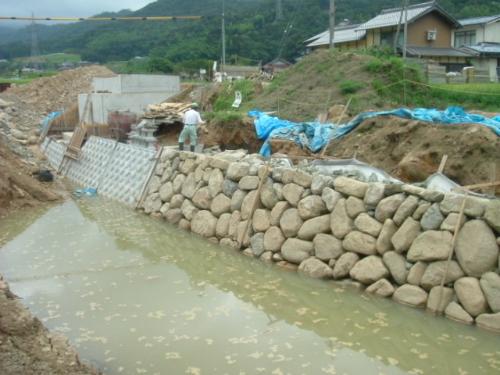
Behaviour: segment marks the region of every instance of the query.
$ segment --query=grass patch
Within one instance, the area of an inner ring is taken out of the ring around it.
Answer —
[[[243,101],[242,106],[245,102],[249,102],[253,98],[254,94],[254,83],[249,80],[237,80],[239,81],[225,83],[222,89],[220,94],[215,102],[213,107],[215,111],[233,111],[232,105],[235,99],[235,94],[238,90],[241,92]]]
[[[364,83],[358,81],[350,80],[345,80],[347,81],[342,81],[339,85],[341,93],[344,95],[353,94],[357,92],[362,89],[365,85]]]
[[[36,79],[44,77],[50,77],[55,75],[59,72],[53,71],[49,71],[51,72],[33,73],[23,73],[21,77],[17,78],[18,77],[14,77],[0,76],[0,83],[7,83],[20,85],[29,83]]]
[[[212,112],[205,113],[206,120],[214,122],[218,124],[226,124],[236,122],[241,122],[245,116],[245,112],[233,111],[216,111]]]

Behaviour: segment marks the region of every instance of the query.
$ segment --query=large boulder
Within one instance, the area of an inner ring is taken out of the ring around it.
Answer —
[[[185,197],[189,199],[192,199],[196,191],[197,186],[197,182],[194,173],[190,173],[185,180],[181,190],[181,194]]]
[[[481,277],[481,275],[498,267],[499,248],[492,230],[483,220],[473,220],[464,224],[458,235],[456,245],[456,256],[461,266],[468,276]]]
[[[426,270],[427,266],[427,264],[423,262],[416,262],[410,269],[407,278],[407,283],[418,286],[420,285],[422,278]]]
[[[270,221],[271,225],[275,226],[279,224],[281,217],[286,210],[290,207],[287,201],[280,201],[272,208],[270,217]]]
[[[303,224],[299,230],[298,235],[299,238],[307,240],[311,240],[319,233],[328,233],[330,230],[330,215],[324,215],[322,216],[316,217],[308,220]]]
[[[293,182],[305,188],[309,188],[311,186],[312,182],[312,176],[306,172],[301,170],[295,170],[292,176]]]
[[[202,236],[208,238],[214,237],[217,224],[217,218],[210,213],[212,212],[205,210],[198,212],[194,217],[191,223],[191,228],[192,232]]]
[[[342,242],[333,236],[328,234],[320,233],[314,237],[313,243],[315,251],[314,253],[315,257],[323,261],[329,261],[332,259],[338,259],[343,253]]]
[[[400,253],[405,252],[409,249],[413,242],[417,237],[420,233],[420,223],[412,218],[408,217],[403,224],[394,235],[391,240],[395,250]]]
[[[376,254],[376,239],[368,234],[357,231],[353,231],[348,234],[343,241],[342,245],[345,250],[357,253],[364,255],[372,255]]]
[[[204,187],[200,189],[194,194],[192,202],[198,208],[202,210],[209,210],[212,202],[212,197],[211,195],[208,187]]]
[[[283,232],[286,237],[293,237],[297,235],[299,231],[303,224],[303,221],[300,216],[296,208],[290,208],[285,211],[281,217],[280,222],[280,226]]]
[[[235,182],[227,179],[226,178],[223,182],[222,187],[222,191],[225,195],[229,197],[233,197],[233,195],[238,189],[238,183]]]
[[[166,212],[164,216],[167,222],[174,225],[179,223],[182,218],[183,220],[183,215],[181,209],[177,208],[173,209],[170,209]]]
[[[244,190],[253,190],[257,189],[260,180],[258,176],[244,176],[239,182],[239,189]]]
[[[253,227],[255,232],[264,232],[268,230],[271,225],[270,222],[270,213],[268,210],[262,209],[257,209],[254,214],[252,222]]]
[[[216,197],[217,195],[223,191],[224,177],[222,172],[218,169],[214,169],[210,174],[210,176],[208,182],[208,187],[210,194],[212,197]]]
[[[383,261],[385,265],[388,269],[393,279],[395,280],[397,284],[402,285],[406,283],[407,279],[408,272],[406,268],[406,261],[404,257],[400,254],[394,251],[390,251],[383,254]]]
[[[149,214],[159,212],[162,207],[162,201],[160,197],[159,193],[154,193],[149,195],[146,199],[144,203],[144,210],[146,214]]]
[[[318,259],[313,257],[311,257],[301,262],[299,266],[298,271],[310,277],[314,278],[323,279],[332,277],[332,270],[329,266]]]
[[[314,174],[312,178],[311,188],[311,192],[316,195],[321,195],[325,187],[330,187],[333,183],[333,179],[330,177],[318,174]]]
[[[478,327],[498,333],[500,333],[500,313],[496,313],[494,314],[485,314],[479,315],[476,319],[476,323]]]
[[[231,211],[240,211],[244,200],[247,194],[247,193],[241,190],[236,190],[233,194],[231,200]]]
[[[161,180],[158,176],[153,176],[150,181],[148,185],[148,193],[150,194],[157,193],[159,190],[161,186],[162,181]]]
[[[446,308],[449,304],[454,298],[454,290],[450,288],[446,287],[441,288],[441,286],[434,286],[430,291],[427,302],[427,309],[431,312],[440,314],[444,312]]]
[[[428,296],[425,290],[417,286],[406,284],[396,289],[393,295],[393,298],[396,302],[414,307],[423,308],[426,306]]]
[[[480,285],[479,280],[473,277],[464,277],[454,282],[454,288],[458,299],[461,304],[464,308],[471,316],[475,317],[479,315],[488,311],[488,304],[482,290]]]
[[[392,296],[395,290],[394,286],[386,279],[385,278],[377,281],[366,288],[366,292],[369,293],[377,295],[383,297],[388,297]]]
[[[227,236],[228,234],[229,227],[229,223],[231,218],[231,214],[227,213],[223,213],[219,218],[217,222],[216,229],[216,236],[219,238],[223,238]]]
[[[426,211],[421,220],[421,225],[424,230],[434,230],[439,229],[444,220],[444,217],[440,209],[439,204],[435,203]]]
[[[407,255],[408,260],[412,262],[421,261],[429,262],[439,260],[447,260],[452,249],[452,236],[450,232],[446,231],[426,231],[419,235],[414,242],[413,242]]]
[[[460,215],[456,213],[450,213],[443,222],[440,227],[441,230],[446,230],[451,232],[455,232],[456,225]],[[466,221],[466,219],[465,215],[462,215],[460,222],[459,229],[463,226]]]
[[[500,234],[500,200],[497,199],[488,203],[484,217],[486,221],[496,232]]]
[[[421,282],[421,286],[427,290],[429,290],[435,286],[440,285],[445,273],[447,261],[436,261],[428,265],[422,277]],[[445,279],[445,285],[453,282],[464,276],[464,273],[456,261],[450,261],[449,267],[447,275]]]
[[[184,197],[182,194],[175,194],[170,201],[169,207],[170,209],[174,209],[181,208],[185,198]]]
[[[492,272],[488,272],[481,277],[480,284],[482,290],[490,307],[493,312],[500,312],[500,276],[496,273]]]
[[[354,219],[355,218],[361,213],[366,211],[366,208],[362,199],[350,196],[346,201],[346,209],[349,216]]]
[[[253,235],[250,240],[251,248],[255,256],[259,257],[259,256],[263,254],[265,250],[264,245],[264,233],[258,233],[254,235]]]
[[[369,184],[352,179],[344,176],[340,176],[334,180],[334,184],[335,190],[344,194],[357,197],[363,199],[368,188]]]
[[[263,186],[260,197],[261,202],[264,206],[265,207],[271,210],[279,202],[280,198],[273,184],[269,182],[268,182]]]
[[[242,162],[236,162],[231,164],[230,164],[227,170],[226,175],[227,178],[234,181],[240,181],[240,179],[248,175],[249,174],[250,166],[249,164]]]
[[[299,214],[303,220],[310,219],[321,215],[326,212],[326,207],[321,197],[315,195],[311,195],[306,197],[299,202],[297,207]]]
[[[365,213],[361,213],[356,218],[354,222],[354,226],[360,231],[370,235],[377,238],[380,233],[382,229],[382,224],[367,214]]]
[[[355,264],[349,273],[352,278],[366,285],[372,284],[380,279],[387,277],[389,273],[382,260],[380,257],[372,255],[364,258]]]
[[[282,192],[284,197],[290,204],[291,205],[295,207],[297,206],[304,192],[304,188],[296,184],[292,183],[288,184],[287,184],[283,187]]]
[[[379,202],[384,198],[385,186],[383,183],[372,183],[374,184],[370,184],[365,194],[364,201],[365,204],[367,208],[372,210],[376,208]]]
[[[160,197],[163,202],[169,202],[174,195],[174,191],[172,182],[167,182],[167,183],[160,187],[159,192]]]
[[[219,193],[213,200],[210,207],[213,214],[217,217],[218,217],[224,213],[228,213],[230,211],[231,205],[231,199],[224,195],[225,194]]]
[[[474,321],[474,320],[458,303],[453,301],[446,307],[445,312],[445,316],[449,319],[462,323],[471,325]]]
[[[399,207],[395,213],[393,219],[396,225],[401,225],[406,219],[412,215],[418,206],[419,201],[417,197],[413,196],[408,196]]]
[[[337,203],[342,197],[342,195],[336,191],[329,187],[325,187],[323,190],[322,195],[322,199],[325,204],[327,209],[331,212],[332,212],[335,207]]]
[[[252,214],[252,209],[257,208],[259,208],[260,204],[260,202],[258,198],[258,192],[255,190],[248,193],[243,200],[241,207],[241,215],[243,220],[245,220],[249,219]]]
[[[348,216],[346,208],[346,199],[340,199],[337,203],[331,215],[331,230],[336,238],[342,239],[349,233],[353,230],[354,226],[353,220]]]
[[[399,207],[404,201],[406,198],[405,194],[399,193],[401,194],[395,194],[381,200],[377,206],[375,212],[375,218],[380,222],[384,222],[388,219],[392,219],[392,218]]]
[[[313,252],[313,246],[312,242],[300,240],[298,239],[290,238],[285,241],[282,247],[281,252],[284,259],[290,262],[295,264],[299,264],[303,261],[311,256]]]
[[[182,174],[178,174],[175,178],[173,182],[173,186],[174,194],[177,194],[181,192],[183,186],[186,179],[186,176]]]
[[[486,200],[473,197],[467,197],[467,198],[463,195],[452,193],[445,194],[443,201],[440,203],[440,207],[443,213],[448,214],[452,212],[459,213],[464,199],[467,199],[466,202],[464,211],[467,216],[474,217],[480,217],[484,214],[486,206],[487,201]]]
[[[280,228],[276,226],[272,226],[265,232],[264,239],[264,247],[266,251],[279,252],[282,246],[286,239],[286,238]]]
[[[398,228],[395,224],[392,219],[386,219],[382,227],[376,243],[376,248],[379,253],[382,254],[393,249],[392,240],[393,235],[397,232]]]
[[[181,207],[182,212],[185,218],[190,221],[192,220],[194,216],[199,210],[192,204],[190,200],[186,199],[183,203]]]
[[[335,263],[333,274],[334,279],[340,279],[346,277],[354,266],[359,260],[359,255],[351,252],[347,252],[340,256],[340,257]]]

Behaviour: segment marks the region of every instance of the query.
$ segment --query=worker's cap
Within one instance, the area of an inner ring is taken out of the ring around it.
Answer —
[[[195,109],[193,108],[199,108],[199,104],[195,102],[191,104],[191,108]]]

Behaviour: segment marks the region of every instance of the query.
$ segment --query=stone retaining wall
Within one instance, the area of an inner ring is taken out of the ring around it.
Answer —
[[[471,197],[467,198],[464,215],[451,262],[447,262],[452,246],[453,233],[464,197],[425,189],[411,185],[388,185],[362,182],[345,177],[333,177],[275,166],[258,191],[268,168],[258,155],[234,157],[231,153],[214,157],[164,149],[150,182],[143,206],[145,213],[158,217],[219,244],[240,250],[245,254],[318,278],[339,280],[347,279],[366,287],[366,291],[411,306],[445,314],[448,318],[500,332],[500,279],[499,272],[500,202]],[[439,287],[447,269],[444,289]]]

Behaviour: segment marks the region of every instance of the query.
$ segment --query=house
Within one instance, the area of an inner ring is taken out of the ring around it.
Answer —
[[[277,58],[263,65],[262,70],[270,74],[272,74],[277,73],[286,69],[292,65],[292,63],[288,62],[288,61],[282,58]]]
[[[397,37],[396,45],[402,54],[404,35],[403,30],[406,22],[408,31],[406,52],[408,56],[432,60],[447,67],[447,70],[454,70],[458,67],[465,67],[471,58],[477,56],[475,52],[452,46],[452,37],[454,30],[462,26],[459,22],[434,1],[409,6],[406,13],[402,8],[385,9],[375,17],[360,25],[341,26],[335,29],[335,43],[337,48],[364,48],[376,46],[393,48]],[[320,48],[328,45],[329,31],[322,33],[306,41],[308,48]],[[400,31],[398,35],[398,24]]]
[[[470,18],[459,20],[462,27],[453,31],[453,43],[455,48],[462,48],[476,54],[476,57],[472,59],[472,64],[480,70],[484,70],[489,72],[490,79],[495,82],[499,80],[500,76],[500,15]]]

